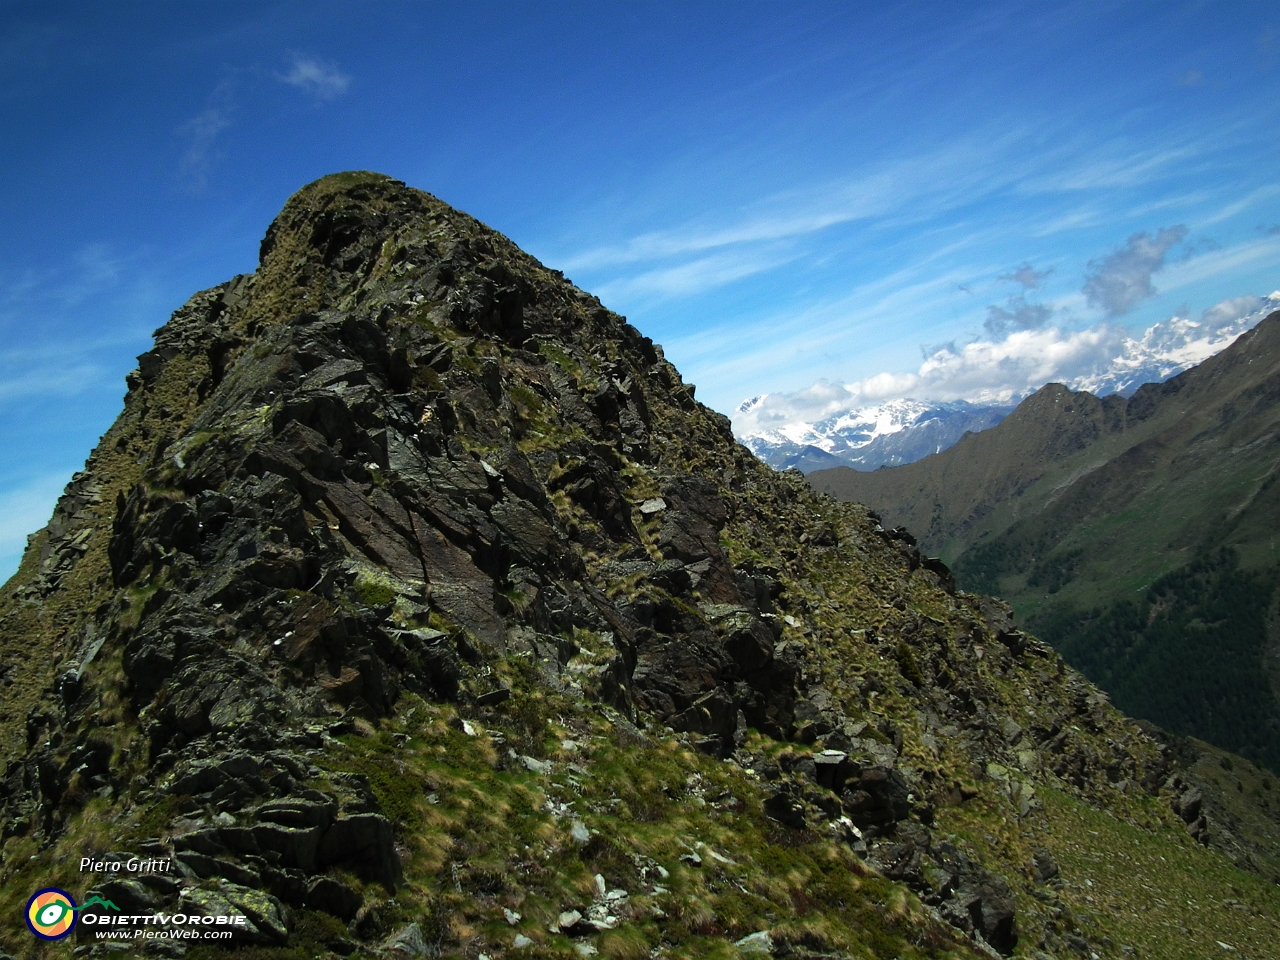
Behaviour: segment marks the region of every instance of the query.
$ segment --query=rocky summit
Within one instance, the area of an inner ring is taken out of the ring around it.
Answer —
[[[1128,720],[1045,645],[1017,629],[1002,603],[957,591],[948,569],[862,507],[817,496],[796,473],[776,474],[734,441],[727,419],[703,406],[657,346],[591,296],[475,220],[387,176],[355,172],[320,179],[293,196],[266,233],[257,271],[193,296],[158,333],[129,379],[125,406],[0,594],[0,831],[0,951],[19,957],[65,956],[66,943],[37,939],[22,922],[32,893],[55,886],[81,905],[71,937],[76,955],[244,956],[667,957],[1271,957],[1280,938],[1280,900],[1264,846],[1241,844],[1199,783],[1224,777],[1276,805],[1280,790],[1249,764],[1192,769],[1171,741]],[[236,917],[229,940],[103,934],[175,913],[196,923]]]

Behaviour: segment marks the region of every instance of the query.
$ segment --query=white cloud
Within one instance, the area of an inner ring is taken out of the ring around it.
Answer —
[[[1203,361],[1227,347],[1240,335],[1280,307],[1280,290],[1265,298],[1245,296],[1226,299],[1203,311],[1199,322],[1185,316],[1185,308],[1166,320],[1149,326],[1140,337],[1125,337],[1118,352],[1106,366],[1082,373],[1069,383],[1073,388],[1087,390],[1099,396],[1115,392],[1128,393],[1143,383],[1161,381]]]
[[[1204,311],[1198,322],[1176,314],[1133,337],[1122,327],[1107,320],[1077,331],[1052,327],[1014,331],[998,339],[979,340],[960,346],[949,344],[929,352],[915,373],[881,373],[849,384],[822,380],[801,391],[763,395],[744,402],[733,414],[734,430],[743,438],[802,424],[812,424],[875,402],[903,398],[942,401],[963,400],[978,404],[1013,403],[1052,381],[1101,394],[1132,389],[1143,382],[1164,379],[1215,354],[1280,305],[1280,291],[1268,298],[1245,296],[1226,299]]]
[[[279,80],[322,99],[333,99],[345,93],[350,84],[350,77],[342,73],[334,66],[313,58],[294,55],[288,72],[277,75]]]
[[[741,436],[753,436],[796,423],[814,423],[841,411],[858,405],[861,398],[856,385],[846,385],[820,380],[808,388],[791,393],[768,394],[745,401],[733,414],[734,430]]]
[[[1003,335],[1013,330],[1025,330],[1038,329],[1046,324],[1053,312],[1051,308],[1043,304],[1030,302],[1022,295],[1014,295],[1007,299],[1005,307],[993,305],[988,306],[988,316],[984,324],[984,329],[993,336]]]
[[[1248,295],[1226,299],[1204,311],[1201,319],[1208,330],[1216,331],[1229,326],[1244,317],[1261,309],[1264,305],[1264,299],[1256,296]]]
[[[1002,340],[979,340],[955,349],[945,348],[928,357],[919,369],[919,381],[912,394],[942,400],[967,399],[978,403],[1001,402],[1020,397],[1046,383],[1071,378],[1081,370],[1104,364],[1118,349],[1124,338],[1124,331],[1105,322],[1083,330],[1067,331],[1054,327],[1014,331]]]

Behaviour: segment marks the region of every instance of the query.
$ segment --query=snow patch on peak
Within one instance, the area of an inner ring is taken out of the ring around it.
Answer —
[[[1145,382],[1161,382],[1207,359],[1224,349],[1267,316],[1280,309],[1280,289],[1265,297],[1245,296],[1228,299],[1205,311],[1198,321],[1178,315],[1148,327],[1139,338],[1124,338],[1119,345],[1119,350],[1106,368],[1081,375],[1070,382],[1073,389],[1086,390],[1099,396],[1115,393],[1129,395]]]
[[[868,470],[884,465],[899,465],[947,448],[967,431],[977,431],[994,425],[1012,408],[1005,406],[980,406],[961,401],[942,403],[903,398],[839,412],[814,423],[790,422],[771,429],[739,430],[739,438],[759,457],[777,468],[797,467],[806,470],[845,464]]]

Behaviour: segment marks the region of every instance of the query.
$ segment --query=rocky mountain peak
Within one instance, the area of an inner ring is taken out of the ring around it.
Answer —
[[[1049,906],[1053,839],[1076,810],[1105,810],[1158,833],[1153,851],[1201,850],[1169,802],[1170,754],[1014,623],[999,602],[957,593],[946,568],[863,509],[817,497],[797,477],[775,474],[734,441],[726,418],[702,406],[656,345],[585,293],[470,217],[384,176],[357,172],[324,178],[294,195],[266,233],[259,270],[193,296],[162,329],[130,378],[125,406],[0,595],[0,672],[10,691],[0,709],[3,916],[18,917],[29,891],[49,884],[131,910],[245,915],[244,945],[320,954],[693,956],[763,950],[803,956],[1010,954],[1022,939],[1055,950],[1104,936]],[[172,861],[170,876],[79,875],[79,858],[118,850]],[[25,930],[3,927],[4,945],[25,951]],[[101,953],[84,921],[84,947]]]

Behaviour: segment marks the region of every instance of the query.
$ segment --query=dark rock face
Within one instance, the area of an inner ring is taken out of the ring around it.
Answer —
[[[361,905],[362,899],[358,893],[347,884],[326,876],[315,878],[308,886],[306,893],[306,905],[311,908],[323,911],[348,922],[354,919]]]
[[[126,413],[146,410],[178,368],[190,369],[192,414],[185,430],[152,446],[139,479],[117,497],[106,553],[117,604],[103,620],[121,651],[125,690],[144,719],[148,755],[167,795],[212,806],[236,822],[174,835],[173,852],[188,874],[258,889],[350,919],[360,899],[323,871],[339,865],[392,889],[400,878],[393,826],[361,786],[326,794],[303,786],[317,772],[307,756],[336,714],[373,719],[390,713],[406,690],[438,700],[496,695],[462,690],[466,661],[526,653],[542,663],[551,683],[598,698],[629,716],[639,706],[719,756],[730,752],[742,721],[785,737],[791,730],[797,668],[764,618],[778,585],[733,568],[718,538],[732,510],[715,483],[692,471],[681,433],[733,444],[727,421],[697,405],[660,349],[586,295],[464,216],[394,181],[371,176],[353,190],[322,181],[296,196],[266,234],[259,271],[197,296],[171,319],[130,379]],[[50,771],[6,801],[10,819],[28,811],[52,830],[68,777]],[[614,645],[612,664],[583,674],[564,672],[576,649],[559,638],[577,629],[596,631]],[[109,781],[109,748],[86,738],[70,761],[81,780]],[[79,557],[75,543],[51,547],[45,590]],[[58,508],[72,514],[100,493],[87,474]],[[636,473],[663,504],[641,513]],[[610,577],[638,575],[638,587],[620,596]],[[63,687],[69,710],[82,694],[73,676]],[[49,543],[61,543],[57,516]]]
[[[755,723],[786,733],[792,694],[788,670],[773,668],[773,635],[739,587],[717,537],[729,514],[713,483],[677,473],[662,483],[667,504],[655,544],[666,560],[644,605],[621,610],[583,584],[582,558],[569,546],[570,533],[597,549],[640,544],[616,449],[646,459],[653,417],[643,383],[678,385],[678,377],[654,347],[625,325],[611,328],[592,297],[511,274],[496,280],[455,254],[425,287],[390,283],[362,290],[372,301],[359,311],[301,312],[259,333],[250,352],[225,289],[163,331],[139,371],[139,391],[179,355],[197,353],[219,360],[218,381],[187,434],[154,469],[179,483],[179,497],[141,482],[119,503],[109,550],[113,578],[120,589],[163,578],[171,584],[127,642],[125,664],[135,698],[155,701],[152,742],[157,755],[172,741],[235,730],[242,744],[306,720],[306,699],[282,693],[272,674],[284,669],[314,686],[323,700],[373,715],[388,713],[403,689],[456,697],[460,638],[493,655],[530,642],[511,637],[513,621],[539,632],[608,622],[630,675],[630,696],[680,729],[720,739],[727,749],[739,708]],[[582,314],[630,355],[591,390],[535,353],[557,313]],[[372,188],[394,206],[389,220],[364,222],[356,214],[313,235],[351,251],[329,262],[343,272],[366,257],[366,230],[404,237],[431,211],[429,202],[388,182]],[[396,594],[452,625],[456,633],[404,630],[374,604],[351,610],[364,564],[385,571]],[[551,404],[582,438],[527,456],[511,436],[510,410],[523,404]],[[475,373],[456,364],[458,332],[495,337],[522,349],[483,362]],[[738,605],[732,629],[721,633],[681,602],[697,577],[703,600]],[[247,628],[263,638],[288,634],[265,664],[260,655],[225,650],[226,638]],[[585,527],[570,531],[548,497],[559,491],[584,515]],[[272,610],[280,591],[310,591],[287,623]],[[501,612],[503,594],[516,589],[532,599],[516,618]],[[445,299],[444,307],[412,313],[420,289]],[[461,443],[464,434],[494,447],[487,460]],[[268,257],[292,211],[286,210],[263,245]]]
[[[320,865],[355,864],[357,870],[391,888],[399,877],[399,865],[394,846],[392,822],[377,814],[361,814],[337,820],[319,839],[317,851]]]

